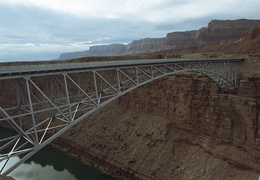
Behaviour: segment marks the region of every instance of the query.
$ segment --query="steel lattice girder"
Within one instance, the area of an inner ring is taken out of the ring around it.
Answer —
[[[0,123],[4,126],[14,131],[13,135],[0,138],[0,156],[1,166],[0,173],[4,175],[8,174],[42,148],[71,127],[105,105],[122,95],[140,86],[159,78],[176,73],[186,71],[192,71],[204,74],[215,81],[218,85],[221,91],[232,92],[238,92],[238,79],[236,66],[240,61],[231,60],[221,61],[201,61],[162,63],[141,64],[122,66],[113,66],[104,68],[86,69],[80,69],[55,72],[50,72],[31,74],[17,75],[8,77],[4,76],[2,81],[8,81],[16,87],[16,94],[10,102],[13,102],[0,107]],[[9,165],[10,159],[15,156],[19,156],[20,160],[13,164]]]

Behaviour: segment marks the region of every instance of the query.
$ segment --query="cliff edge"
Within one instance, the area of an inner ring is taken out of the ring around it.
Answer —
[[[166,37],[158,38],[146,38],[138,40],[135,40],[130,43],[126,45],[122,44],[115,44],[94,46],[90,47],[90,49],[85,51],[79,52],[64,53],[60,55],[59,60],[63,60],[83,57],[98,56],[118,56],[123,55],[142,54],[153,53],[167,50],[171,50],[175,53],[187,53],[187,51],[194,53],[199,48],[203,45],[210,43],[233,39],[238,39],[244,36],[246,31],[251,27],[260,26],[260,20],[238,19],[240,20],[213,20],[209,22],[208,26],[197,30],[178,32],[171,32],[166,35]]]

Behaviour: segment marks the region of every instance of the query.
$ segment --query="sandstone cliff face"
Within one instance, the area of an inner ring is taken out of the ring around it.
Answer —
[[[227,20],[223,21],[219,20],[214,20],[209,23],[207,28],[203,28],[198,31],[198,35],[197,39],[206,42],[213,42],[230,39],[236,38],[240,38],[245,35],[246,30],[252,27],[260,25],[260,20],[251,20],[242,19],[238,20]]]
[[[100,160],[99,166],[104,172],[128,179],[175,179],[179,180],[186,179],[234,179],[238,180],[257,179],[260,167],[260,148],[259,117],[260,78],[259,71],[254,75],[251,60],[240,65],[240,94],[220,94],[215,83],[206,77],[195,73],[184,73],[158,80],[139,88],[120,98],[116,101],[102,109],[64,134],[57,144],[71,153],[79,155],[82,160],[89,163],[89,159]],[[259,59],[256,59],[255,69],[259,69]],[[251,70],[250,75],[245,73],[247,67]]]
[[[74,52],[62,53],[59,58],[59,60],[63,60],[79,58],[83,57],[100,56],[116,56],[125,54],[126,50],[126,45],[122,44],[111,44],[109,45],[105,45],[93,46],[88,49],[90,50],[78,52]]]
[[[76,58],[79,58],[88,56],[88,51],[83,51],[79,52],[72,52],[62,53],[59,58],[59,60],[64,60]]]
[[[128,54],[131,53],[135,53],[147,51],[154,49],[159,49],[163,47],[164,46],[165,38],[144,38],[146,39],[136,40],[132,42],[127,45],[126,52],[124,53]]]
[[[180,48],[185,51],[188,46],[188,44],[192,44],[197,46],[198,47],[207,43],[212,42],[216,42],[226,40],[242,38],[244,36],[248,29],[253,28],[254,28],[260,25],[260,20],[253,20],[241,19],[239,20],[213,20],[209,23],[207,27],[204,27],[198,30],[180,32],[176,32],[168,33],[166,37],[164,46],[172,46],[173,50],[176,48],[176,50],[179,50]],[[259,33],[260,32],[256,31],[254,32],[255,36],[254,39]]]
[[[197,48],[196,52],[199,53],[203,53],[201,52],[208,53],[212,52],[221,53],[233,53],[237,54],[248,53],[260,53],[260,26],[256,26],[251,28],[250,28],[246,31],[244,36],[243,37],[239,39],[229,40],[212,43],[206,44],[198,48]]]
[[[245,41],[253,41],[258,38],[260,37],[260,26],[257,26],[253,27],[247,30],[244,38],[242,39]]]
[[[126,45],[120,44],[109,44],[111,45],[106,45],[94,46],[90,47],[89,51],[88,52],[89,56],[100,56],[104,55],[109,56],[113,55],[112,56],[124,54],[126,50]]]
[[[201,42],[197,41],[198,31],[196,30],[192,31],[178,32],[168,33],[166,37],[165,42],[164,48],[167,49],[171,49],[173,52],[178,53],[185,53],[183,52],[190,53],[194,53],[197,49],[199,46],[203,44],[203,42]]]
[[[190,41],[194,41],[197,37],[197,31],[195,30],[193,31],[177,32],[168,33],[166,36],[165,43],[166,46],[170,46],[177,45],[190,42]]]

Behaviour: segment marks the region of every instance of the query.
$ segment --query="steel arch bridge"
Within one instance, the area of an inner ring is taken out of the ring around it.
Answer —
[[[238,85],[237,64],[245,59],[243,58],[226,58],[220,59],[215,58],[211,59],[161,59],[139,60],[116,61],[73,63],[21,66],[0,66],[0,83],[1,87],[0,91],[9,91],[10,97],[6,97],[9,103],[0,102],[0,126],[6,127],[12,130],[13,135],[0,135],[0,174],[7,175],[17,167],[31,157],[38,151],[74,125],[87,117],[91,114],[110,102],[132,90],[156,79],[176,73],[186,71],[192,71],[204,74],[215,81],[219,87],[220,92],[230,93],[238,93]],[[13,163],[13,157],[18,156],[20,159]]]

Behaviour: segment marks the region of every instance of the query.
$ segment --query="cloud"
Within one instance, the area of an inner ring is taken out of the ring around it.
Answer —
[[[239,12],[231,10],[239,8],[241,13],[256,13],[258,12],[257,8],[260,3],[258,0],[249,0],[245,2],[244,0],[230,0],[228,1],[224,0],[212,1],[210,2],[207,0],[141,0],[94,0],[73,0],[75,1],[67,0],[46,0],[42,1],[36,0],[9,0],[4,3],[13,5],[18,4],[26,6],[34,6],[52,10],[59,12],[73,15],[78,16],[84,18],[97,18],[114,19],[118,19],[122,18],[135,21],[143,20],[153,22],[163,22],[171,20],[178,21],[189,18],[193,17],[200,17],[205,15],[212,14],[218,12],[224,12],[229,11],[228,14],[235,14]],[[254,11],[252,12],[248,12],[248,8]]]
[[[0,11],[7,16],[0,16],[0,21],[2,25],[0,28],[0,61],[29,60],[38,60],[55,59],[59,57],[60,53],[66,52],[87,50],[90,46],[102,44],[117,43],[125,43],[133,41],[131,40],[142,38],[142,31],[147,32],[147,36],[154,36],[155,32],[149,32],[149,23],[144,22],[141,27],[138,23],[130,23],[123,19],[111,19],[107,20],[98,18],[92,19],[77,18],[73,15],[60,13],[37,7],[19,6],[5,6],[7,7],[0,6]]]
[[[258,7],[260,6],[260,0],[249,0],[245,2],[244,0],[221,0],[208,2],[208,0],[141,0],[75,0],[46,0],[42,1],[36,0],[2,0],[0,3],[0,9],[1,13],[0,20],[0,61],[10,60],[33,59],[53,59],[57,58],[61,52],[86,50],[90,45],[114,43],[128,43],[134,40],[149,37],[164,37],[168,32],[198,29],[203,26],[206,26],[209,21],[213,19],[234,19],[245,18],[260,19]]]

